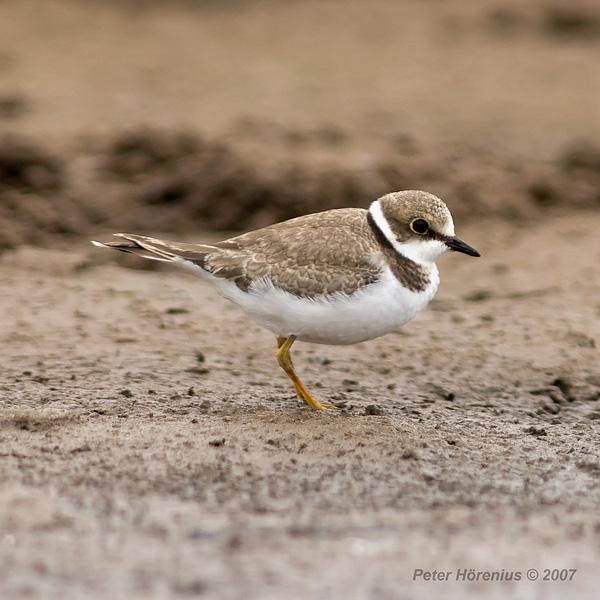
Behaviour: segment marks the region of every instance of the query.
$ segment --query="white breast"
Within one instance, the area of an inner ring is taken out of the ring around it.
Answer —
[[[409,290],[401,285],[389,268],[385,267],[381,277],[378,281],[351,295],[336,294],[318,299],[300,298],[276,288],[268,280],[253,284],[248,294],[229,281],[212,279],[222,295],[238,305],[259,324],[279,336],[296,335],[299,340],[332,345],[351,344],[375,338],[397,330],[412,318],[429,303],[437,291],[439,277],[436,265],[432,264],[427,269],[430,282],[425,290],[417,293]]]

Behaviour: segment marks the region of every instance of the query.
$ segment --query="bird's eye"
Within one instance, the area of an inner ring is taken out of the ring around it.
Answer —
[[[423,235],[423,234],[427,233],[430,227],[429,223],[423,219],[418,218],[411,221],[409,225],[410,229],[415,233],[419,235]]]

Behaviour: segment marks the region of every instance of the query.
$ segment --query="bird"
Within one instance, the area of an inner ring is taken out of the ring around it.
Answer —
[[[315,410],[333,410],[340,406],[315,398],[296,373],[290,352],[295,341],[332,345],[348,345],[370,340],[398,330],[427,306],[436,293],[440,281],[436,260],[448,250],[476,257],[481,256],[478,251],[456,236],[451,212],[441,198],[417,189],[389,193],[373,201],[368,208],[340,208],[300,216],[212,244],[171,242],[142,235],[117,233],[118,242],[91,241],[94,245],[134,254],[147,259],[171,263],[192,272],[213,285],[221,295],[238,306],[255,322],[275,334],[277,341],[276,357],[279,365],[290,379],[298,397]]]

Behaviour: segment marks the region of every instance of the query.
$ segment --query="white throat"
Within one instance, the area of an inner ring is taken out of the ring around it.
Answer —
[[[443,242],[436,240],[419,240],[417,239],[406,242],[399,241],[394,234],[386,218],[383,213],[379,199],[370,204],[369,212],[372,217],[375,224],[396,251],[412,261],[424,266],[431,266],[448,248]]]

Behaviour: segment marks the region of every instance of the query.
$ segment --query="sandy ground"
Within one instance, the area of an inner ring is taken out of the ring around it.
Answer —
[[[595,0],[403,0],[349,1],[3,0],[0,8],[0,599],[84,600],[201,597],[225,599],[335,599],[596,598],[600,579],[600,245],[600,68],[600,13]],[[352,347],[294,346],[297,368],[318,397],[347,403],[339,414],[316,414],[299,404],[274,359],[274,341],[198,279],[90,247],[87,239],[122,229],[206,241],[220,229],[251,228],[295,214],[334,206],[365,205],[380,193],[415,186],[440,194],[454,210],[459,233],[484,254],[479,260],[453,254],[441,260],[442,286],[431,308],[397,334]],[[520,574],[521,582],[456,581],[458,568]],[[415,569],[451,571],[448,582],[413,580]],[[543,581],[544,569],[577,569],[570,582]],[[527,569],[538,569],[539,581],[527,581]],[[155,131],[139,141],[136,127]]]
[[[3,401],[0,447],[2,535],[0,549],[2,597],[84,598],[137,598],[205,595],[223,598],[423,598],[442,593],[447,597],[595,598],[600,551],[599,482],[600,373],[598,362],[600,280],[597,214],[581,214],[522,229],[482,223],[461,233],[484,253],[479,261],[455,254],[442,260],[442,288],[430,309],[398,334],[344,349],[297,343],[296,362],[307,383],[321,397],[348,401],[341,414],[316,414],[298,403],[273,357],[273,336],[255,327],[204,283],[180,272],[141,272],[91,260],[100,251],[76,245],[71,252],[24,249],[2,255],[0,296],[2,359],[1,392]],[[578,570],[571,583],[413,583],[415,568],[516,570],[572,567]]]

